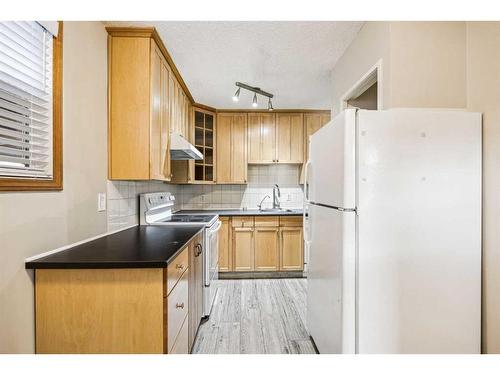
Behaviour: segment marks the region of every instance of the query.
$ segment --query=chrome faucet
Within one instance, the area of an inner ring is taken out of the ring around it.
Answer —
[[[263,203],[266,198],[271,198],[269,197],[271,196],[268,195],[264,196],[264,197],[258,205],[259,211],[262,211],[262,207]]]
[[[273,188],[273,209],[280,209],[280,189],[278,185],[279,184],[275,184]]]

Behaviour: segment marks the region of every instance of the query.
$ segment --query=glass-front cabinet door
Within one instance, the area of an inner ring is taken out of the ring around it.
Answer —
[[[202,182],[213,183],[215,178],[215,162],[214,157],[215,141],[215,113],[199,108],[194,108],[194,120],[195,144],[196,148],[203,154],[203,160],[195,160],[195,182]]]

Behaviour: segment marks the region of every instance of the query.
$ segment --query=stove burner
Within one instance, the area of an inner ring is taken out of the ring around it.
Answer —
[[[177,215],[175,214],[161,221],[165,223],[171,222],[174,223],[207,223],[211,221],[214,217],[214,215],[189,215],[179,214]]]

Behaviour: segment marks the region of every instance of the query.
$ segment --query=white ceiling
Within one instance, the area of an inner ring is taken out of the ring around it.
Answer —
[[[123,26],[155,26],[196,102],[219,108],[251,108],[252,94],[242,90],[238,104],[231,100],[236,89],[234,83],[238,81],[260,88],[274,94],[273,104],[275,108],[318,109],[331,109],[331,92],[330,73],[333,67],[362,26],[363,22],[231,22],[207,22],[199,21],[181,22],[160,21],[156,22],[106,22],[106,25]],[[267,98],[259,97],[259,108],[267,108]]]

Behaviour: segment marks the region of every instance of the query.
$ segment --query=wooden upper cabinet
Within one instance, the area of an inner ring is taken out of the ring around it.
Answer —
[[[218,127],[217,136],[217,147],[216,151],[218,164],[216,182],[219,183],[231,183],[231,138],[232,116],[228,115],[218,115],[217,120]]]
[[[303,114],[299,113],[248,113],[248,160],[249,164],[293,163],[302,164],[304,159],[304,133]]]
[[[108,174],[110,179],[142,179],[146,180],[150,178],[150,118],[152,110],[150,92],[150,38],[109,37],[109,121]]]
[[[248,163],[252,164],[257,163],[262,163],[266,164],[276,162],[276,118],[275,114],[263,113],[248,113]]]
[[[150,148],[151,152],[150,163],[150,179],[164,179],[163,172],[160,167],[162,160],[161,149],[162,151],[162,138],[161,140],[162,127],[162,64],[160,55],[158,53],[153,41],[151,40],[151,105],[151,129]]]
[[[304,163],[307,162],[309,155],[309,139],[311,135],[312,135],[323,126],[330,121],[330,114],[324,113],[310,113],[310,114],[304,114]],[[299,183],[303,184],[305,177],[305,168],[303,165],[301,172]]]
[[[171,182],[174,183],[187,184],[191,184],[195,182],[195,160],[171,160],[172,172],[172,177]],[[186,134],[184,136],[190,143],[195,144],[194,114],[193,107],[189,101],[186,101],[184,108],[186,125],[184,125]]]
[[[216,182],[221,184],[228,183],[243,184],[247,182],[247,118],[246,114],[220,113],[217,117],[216,148],[216,158],[217,162],[216,175]]]
[[[154,180],[170,181],[170,165],[169,144],[170,124],[169,79],[172,74],[167,62],[157,44],[150,36],[127,36],[122,33],[114,34],[110,31],[108,52],[109,76],[108,173],[109,179],[124,180]]]
[[[161,138],[160,142],[161,146],[161,161],[159,166],[161,169],[163,175],[167,181],[172,177],[170,150],[170,130],[171,124],[169,114],[170,106],[169,108],[168,88],[169,78],[172,73],[165,60],[162,57],[161,62],[161,133]]]
[[[168,114],[169,109],[168,96],[168,86],[170,71],[165,60],[162,55],[155,42],[151,39],[151,98],[152,102],[151,117],[151,135],[150,139],[151,149],[150,172],[150,179],[170,181],[171,173],[171,164],[169,148],[170,136],[170,120]]]
[[[305,150],[305,162],[308,158],[309,152],[309,137],[312,135],[323,126],[330,121],[330,114],[322,114],[316,113],[314,114],[305,114],[304,120],[305,138],[304,136]]]
[[[232,134],[232,153],[231,158],[232,168],[231,170],[233,183],[247,183],[247,115],[233,115]]]
[[[185,138],[189,140],[190,135],[189,122],[190,124],[189,105],[189,101],[181,86],[176,78],[172,75],[169,82],[171,99],[170,101],[171,109],[171,120],[172,124],[171,131],[181,135]]]
[[[278,163],[303,163],[304,157],[304,135],[303,114],[298,113],[284,114],[278,113],[276,116],[276,158]]]

